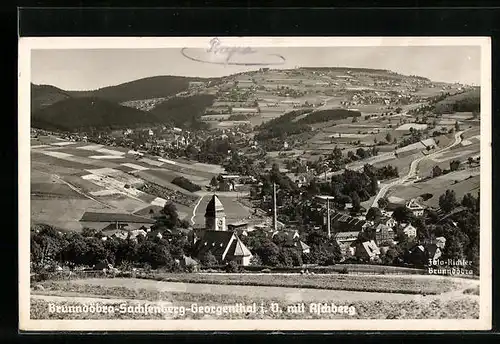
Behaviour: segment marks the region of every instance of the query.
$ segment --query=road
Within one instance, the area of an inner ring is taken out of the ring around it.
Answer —
[[[386,184],[381,187],[372,204],[372,207],[378,207],[378,202],[380,198],[384,197],[388,190],[396,185],[400,185],[416,177],[418,170],[418,165],[421,161],[426,159],[431,158],[436,155],[444,152],[449,150],[462,142],[462,135],[466,130],[455,133],[455,139],[453,143],[446,147],[424,156],[417,158],[411,162],[410,167],[408,174],[388,184]]]

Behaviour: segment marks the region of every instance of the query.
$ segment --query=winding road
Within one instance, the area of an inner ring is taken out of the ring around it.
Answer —
[[[418,164],[422,161],[426,159],[431,158],[436,155],[447,151],[454,147],[462,142],[462,135],[466,130],[455,133],[455,139],[453,143],[446,147],[424,156],[417,158],[411,162],[410,167],[408,174],[388,184],[386,184],[381,187],[372,204],[371,207],[378,207],[378,202],[380,198],[384,197],[388,190],[396,185],[400,185],[416,177],[417,173]]]

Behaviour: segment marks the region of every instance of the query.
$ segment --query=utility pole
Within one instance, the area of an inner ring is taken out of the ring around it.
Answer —
[[[276,183],[273,183],[273,230],[276,231],[277,231],[277,210],[276,191]]]
[[[326,215],[327,229],[327,235],[330,240],[331,234],[331,225],[330,206],[330,200],[332,200],[335,198],[332,196],[324,195],[323,195],[316,196],[316,197],[323,200],[326,200],[327,216]]]
[[[328,197],[327,200],[327,234],[329,240],[331,236],[331,228],[330,211],[330,201]]]

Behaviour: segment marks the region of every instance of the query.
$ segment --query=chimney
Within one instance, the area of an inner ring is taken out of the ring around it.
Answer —
[[[276,183],[273,183],[273,230],[276,231],[277,231],[277,210],[276,191]]]

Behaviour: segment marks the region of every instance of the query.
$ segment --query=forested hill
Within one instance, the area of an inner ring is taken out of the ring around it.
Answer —
[[[118,103],[126,101],[148,99],[153,98],[168,97],[187,90],[189,86],[189,82],[196,81],[211,81],[209,79],[175,76],[155,76],[124,83],[114,86],[105,87],[97,90],[89,91],[70,91],[69,94],[74,97],[95,97]]]
[[[116,104],[108,101],[97,98],[67,98],[49,106],[36,110],[32,112],[32,126],[38,128],[50,130],[59,130],[70,131],[83,130],[93,128],[107,128],[112,129],[116,128],[129,127],[158,122],[158,119],[152,114],[146,112]]]
[[[71,96],[68,92],[60,89],[56,87],[49,85],[37,85],[31,84],[31,108],[32,112],[44,107],[49,106],[60,101],[70,98]]]

